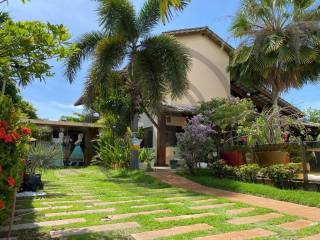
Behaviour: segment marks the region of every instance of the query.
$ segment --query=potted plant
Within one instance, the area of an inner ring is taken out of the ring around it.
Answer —
[[[58,152],[55,146],[48,143],[40,142],[34,142],[30,147],[25,173],[22,186],[22,191],[32,191],[34,192],[39,189],[43,189],[43,184],[41,180],[41,172],[51,166]]]
[[[154,161],[156,157],[155,150],[151,148],[142,148],[140,151],[139,155],[139,159],[140,163],[148,165],[146,167],[142,166],[139,167],[142,169],[146,169],[148,171],[152,171],[152,169],[151,165],[152,161]]]
[[[286,142],[286,138],[282,137],[290,132],[290,127],[294,127],[298,129],[302,129],[303,125],[293,116],[286,116],[274,111],[272,109],[266,110],[261,113],[257,114],[255,121],[249,126],[239,128],[238,131],[241,134],[245,134],[248,138],[248,145],[255,146],[258,151],[256,151],[257,161],[260,166],[268,166],[276,164],[281,164],[290,163],[289,152],[282,147],[280,151],[276,148],[276,144],[280,144]],[[258,145],[269,145],[270,148],[261,150],[262,148]]]

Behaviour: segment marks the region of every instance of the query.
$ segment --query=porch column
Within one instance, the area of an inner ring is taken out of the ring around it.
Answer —
[[[165,114],[161,114],[158,119],[158,124],[159,128],[157,131],[157,165],[160,166],[166,166],[166,118]]]

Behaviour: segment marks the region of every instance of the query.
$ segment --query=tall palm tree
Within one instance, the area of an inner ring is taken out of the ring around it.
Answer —
[[[99,3],[98,12],[101,30],[88,33],[83,35],[77,42],[78,51],[69,58],[66,64],[66,74],[70,82],[73,82],[77,71],[78,71],[84,59],[91,57],[92,61],[88,76],[87,90],[92,90],[97,86],[106,88],[111,85],[109,82],[119,78],[110,77],[116,73],[124,75],[125,83],[123,87],[127,89],[132,103],[131,111],[132,115],[131,124],[131,128],[132,132],[137,132],[139,115],[142,112],[146,112],[151,121],[157,126],[156,122],[153,118],[149,111],[156,114],[161,112],[161,104],[169,94],[173,99],[182,96],[188,89],[187,73],[190,67],[190,57],[186,48],[173,37],[168,35],[152,36],[151,31],[158,23],[160,19],[160,9],[158,0],[147,0],[138,14],[129,0],[98,0]],[[132,152],[132,163],[135,168],[137,165],[137,152]],[[118,72],[124,64],[125,66],[125,71]]]
[[[278,101],[280,94],[289,89],[302,87],[306,82],[318,81],[320,66],[320,28],[319,24],[320,14],[319,6],[315,0],[243,0],[241,8],[234,20],[231,27],[231,31],[234,37],[240,41],[239,47],[234,52],[233,56],[229,69],[234,78],[241,81],[245,81],[255,85],[263,85],[271,91],[274,111],[279,111],[278,105]]]

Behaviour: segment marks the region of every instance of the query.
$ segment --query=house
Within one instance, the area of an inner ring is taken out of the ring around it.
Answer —
[[[166,103],[164,103],[164,113],[158,120],[159,129],[153,126],[144,114],[140,120],[140,126],[145,129],[145,134],[144,145],[148,147],[153,147],[157,149],[158,161],[158,166],[164,166],[169,164],[169,160],[173,158],[176,144],[176,133],[182,131],[187,122],[187,117],[193,115],[199,102],[208,101],[214,98],[226,98],[230,97],[251,98],[255,105],[260,109],[272,105],[271,96],[269,89],[261,87],[258,89],[240,84],[235,81],[237,79],[230,79],[230,74],[227,69],[233,48],[216,34],[207,27],[184,29],[166,32],[164,34],[173,35],[182,43],[187,47],[192,58],[192,66],[188,76],[190,83],[188,92],[181,98],[177,100],[173,100],[168,98]],[[304,115],[301,111],[284,100],[280,98],[279,104],[288,114],[295,113],[293,114]]]
[[[272,104],[270,91],[264,87],[258,89],[240,84],[235,81],[237,79],[231,79],[230,74],[227,70],[233,48],[216,34],[207,27],[201,27],[199,28],[182,29],[163,33],[174,36],[187,47],[192,58],[192,66],[188,75],[189,81],[189,89],[187,93],[179,99],[173,100],[168,97],[164,105],[164,110],[162,116],[157,120],[159,128],[157,129],[149,120],[145,114],[142,114],[139,121],[139,126],[143,128],[145,133],[143,143],[145,147],[151,147],[157,149],[157,165],[162,166],[168,165],[171,158],[173,158],[176,144],[176,133],[183,131],[183,127],[187,124],[187,118],[195,114],[195,111],[200,102],[208,101],[214,98],[226,98],[230,97],[251,98],[259,110]],[[280,107],[283,107],[288,114],[292,113],[300,115],[304,115],[301,111],[284,100],[280,98],[279,103]],[[80,98],[75,105],[81,105],[84,99]]]

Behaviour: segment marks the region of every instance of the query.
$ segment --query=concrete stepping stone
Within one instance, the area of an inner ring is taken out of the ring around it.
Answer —
[[[54,213],[49,213],[45,214],[45,217],[65,216],[75,215],[82,214],[94,214],[107,213],[115,211],[115,208],[111,208],[107,209],[91,209],[89,210],[73,211],[60,212]]]
[[[21,209],[17,209],[16,212],[17,213],[34,212],[36,212],[49,210],[64,209],[72,208],[74,206],[69,205],[71,206],[61,206],[47,207],[35,208]]]
[[[167,229],[163,229],[159,230],[144,232],[130,235],[136,240],[151,240],[163,237],[170,237],[175,236],[180,234],[184,234],[199,231],[204,231],[209,229],[213,227],[207,224],[193,224],[195,225],[180,226]]]
[[[94,196],[81,196],[82,199],[93,199],[97,197]]]
[[[92,204],[95,206],[102,206],[111,205],[122,204],[134,202],[146,201],[143,199],[138,199],[134,200],[126,200],[122,201],[106,202],[96,202]]]
[[[244,213],[247,213],[252,211],[256,209],[254,208],[242,208],[238,209],[234,209],[228,210],[227,209],[226,214],[232,215],[236,215]]]
[[[320,233],[315,235],[314,235],[302,238],[299,240],[319,240],[320,238]]]
[[[87,200],[70,200],[62,201],[46,202],[39,202],[43,205],[61,204],[70,203],[92,203],[101,202],[101,200],[98,200],[91,199]]]
[[[276,213],[270,213],[266,214],[260,215],[245,217],[241,217],[232,219],[227,221],[229,223],[238,225],[243,224],[249,224],[261,222],[266,221],[277,218],[282,217],[283,215]]]
[[[169,203],[160,203],[156,204],[142,205],[131,206],[131,208],[144,208],[153,207],[167,205],[181,205],[184,203],[178,202],[173,202]]]
[[[292,231],[298,230],[312,226],[314,223],[314,222],[307,220],[296,220],[298,221],[289,222],[278,225],[278,226],[287,230]]]
[[[83,218],[76,218],[74,219],[57,220],[53,221],[39,222],[32,223],[18,224],[12,226],[12,230],[15,231],[21,230],[32,229],[40,227],[47,227],[64,225],[76,223],[83,223],[87,221]],[[9,227],[10,226],[5,226],[0,228],[0,231],[8,231]]]
[[[205,217],[217,215],[214,213],[202,213],[200,214],[194,214],[184,215],[168,217],[155,218],[156,221],[161,222],[176,221],[188,219],[192,219]]]
[[[59,238],[73,236],[86,234],[104,232],[114,231],[119,230],[123,230],[140,227],[139,223],[133,222],[127,222],[123,223],[120,223],[103,225],[80,228],[77,228],[64,230],[54,231],[50,231],[51,238]]]
[[[190,207],[191,210],[201,210],[212,209],[221,208],[234,205],[234,203],[220,203],[222,204],[206,205],[202,206],[198,206]]]
[[[193,203],[200,204],[204,203],[208,203],[218,200],[216,199],[206,199],[204,200],[199,200],[193,201]]]
[[[267,237],[275,235],[275,233],[261,228],[258,228],[254,229],[240,231],[237,231],[220,234],[203,237],[195,238],[195,240],[247,240],[262,237]]]
[[[117,220],[132,217],[132,216],[147,215],[163,213],[171,213],[171,210],[165,209],[167,210],[157,210],[149,211],[145,211],[130,213],[120,214],[108,216],[108,218],[102,220],[108,221],[113,220]]]
[[[165,198],[163,199],[169,201],[184,200],[189,200],[194,199],[197,197],[189,196],[176,196],[178,197],[173,197]]]

